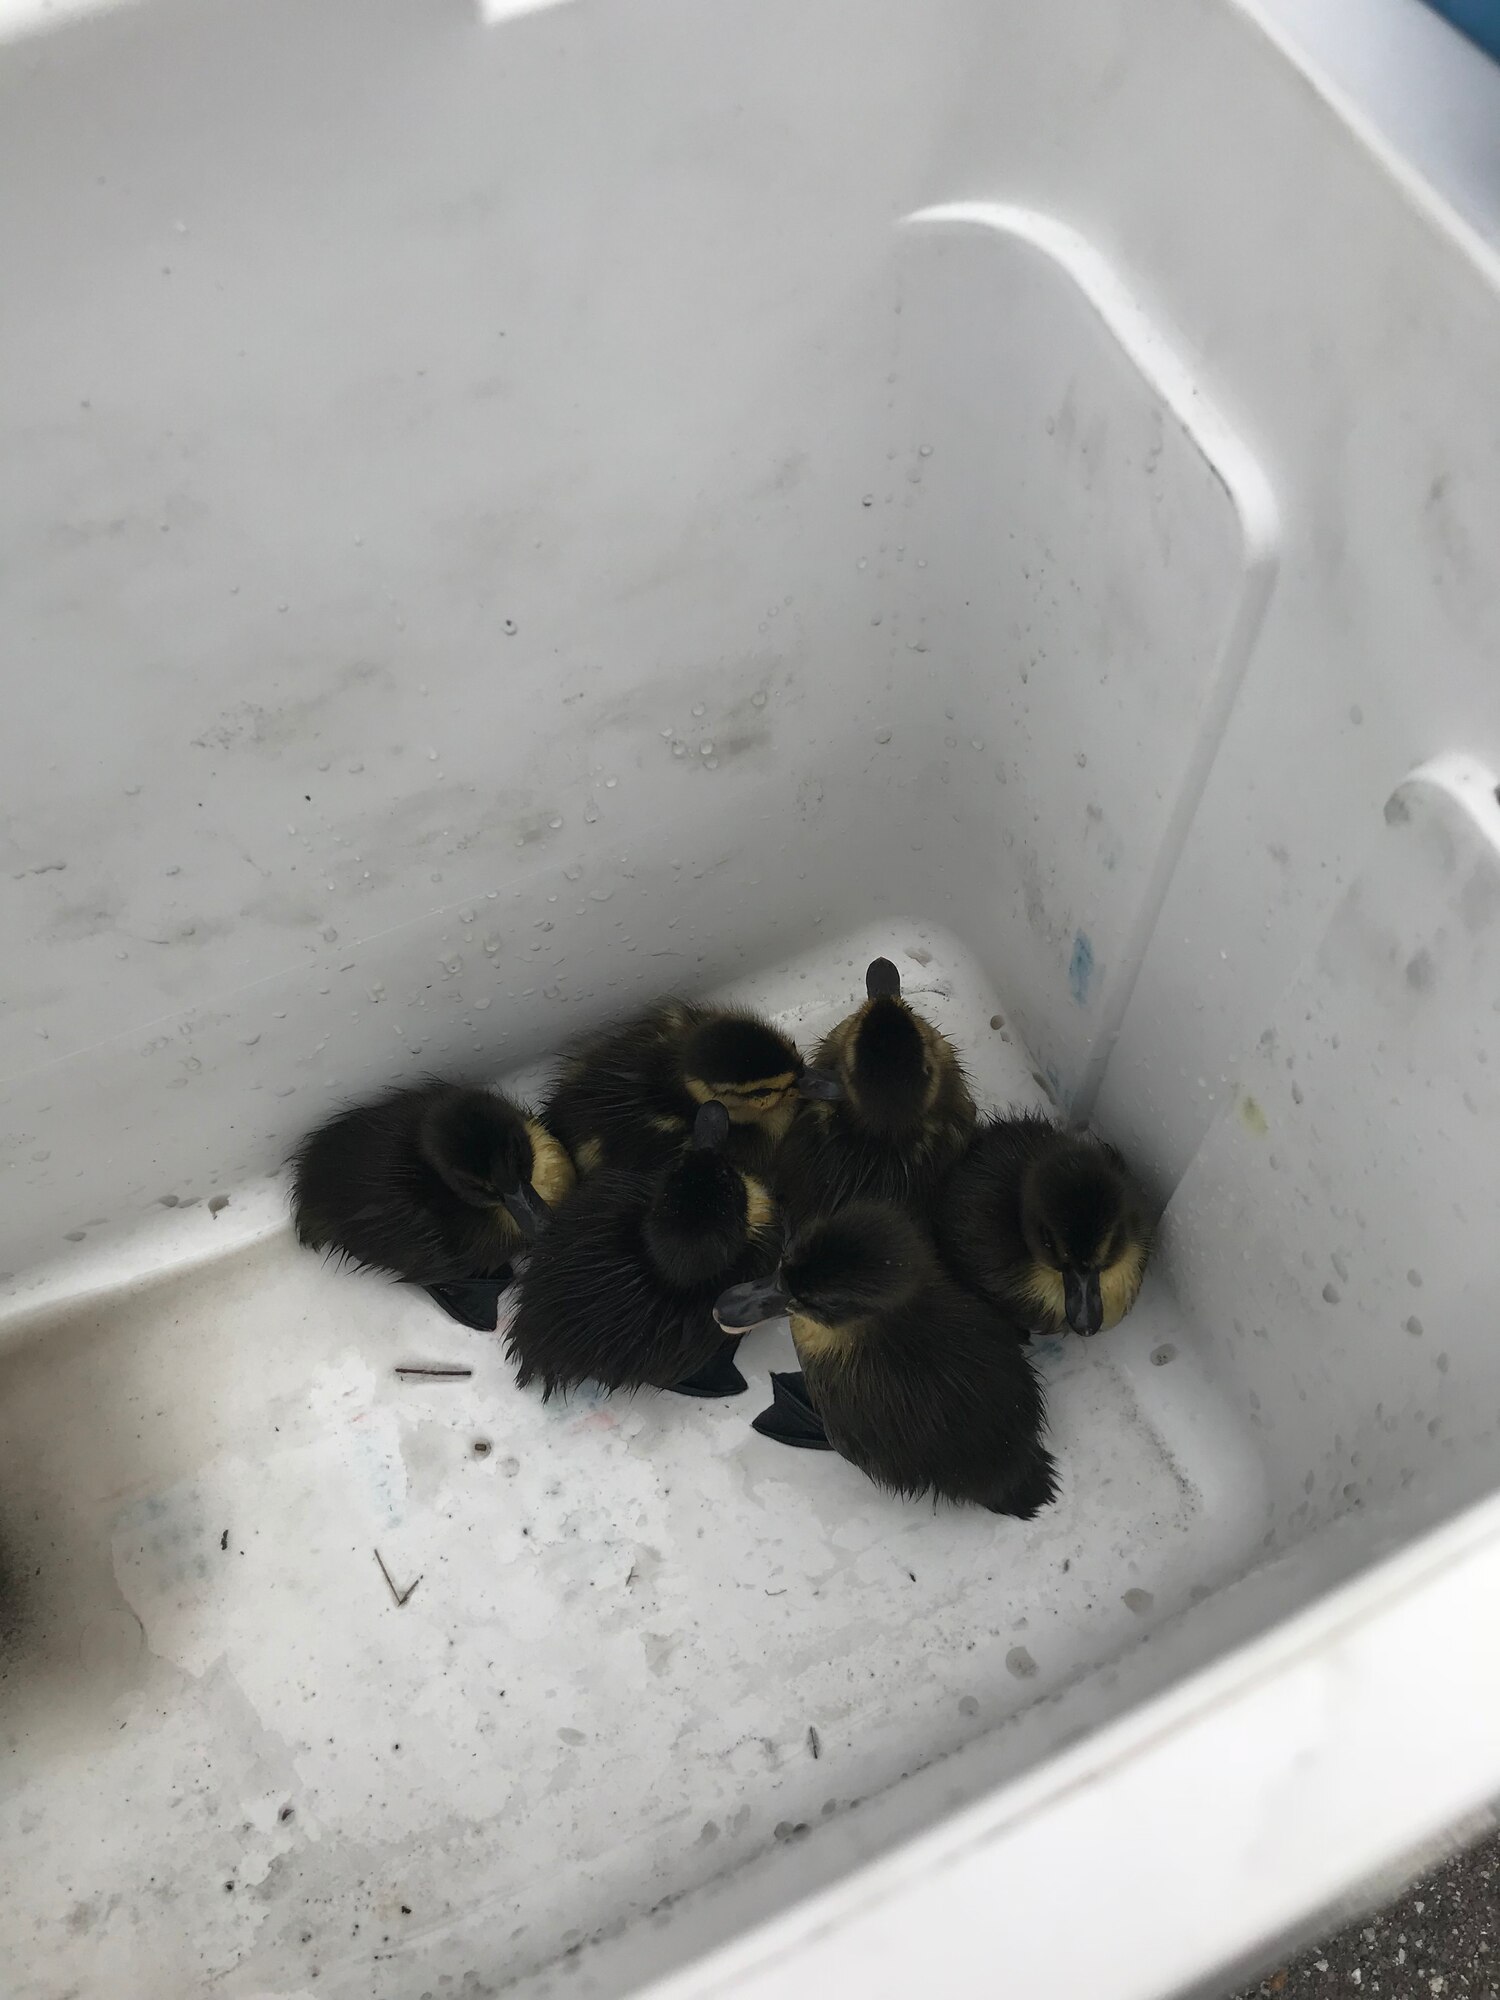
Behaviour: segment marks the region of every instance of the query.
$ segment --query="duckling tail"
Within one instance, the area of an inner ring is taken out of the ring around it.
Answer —
[[[989,1511],[1028,1521],[1043,1507],[1053,1502],[1057,1497],[1058,1485],[1055,1462],[1044,1446],[1037,1445],[1027,1459],[1009,1473],[1002,1488],[995,1497],[983,1501]]]

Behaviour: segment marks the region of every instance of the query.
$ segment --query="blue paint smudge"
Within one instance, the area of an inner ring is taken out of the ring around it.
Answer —
[[[1068,983],[1071,994],[1077,1004],[1084,1006],[1088,1004],[1089,990],[1094,970],[1094,955],[1091,941],[1087,933],[1080,931],[1076,933],[1068,968]]]
[[[1032,1333],[1028,1351],[1039,1372],[1045,1377],[1051,1379],[1062,1371],[1065,1361],[1065,1345],[1061,1336]]]

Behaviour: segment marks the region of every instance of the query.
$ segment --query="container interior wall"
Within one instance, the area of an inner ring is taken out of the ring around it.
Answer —
[[[571,5],[483,27],[468,7],[149,7],[15,45],[3,63],[7,597],[20,661],[7,758],[7,1268],[21,1269],[180,1196],[272,1166],[318,1104],[399,1068],[531,1055],[634,991],[727,972],[841,917],[924,908],[963,934],[1016,994],[1043,1069],[1066,1098],[1081,1089],[1166,1196],[1329,912],[1392,785],[1440,747],[1500,760],[1493,690],[1495,443],[1472,399],[1494,316],[1493,270],[1425,216],[1237,8],[1159,10],[1137,35],[1107,0],[1073,0],[1066,33],[1023,10],[950,8],[943,34],[904,5],[772,11]],[[934,281],[902,219],[953,201],[998,204],[1073,231],[1265,482],[1277,535],[1239,554],[1275,577],[1228,710],[1194,733],[1241,600],[1227,523],[1163,544],[1196,496],[1188,471],[1163,495],[1146,398],[1082,338],[1097,297],[1027,304],[1081,361],[1096,405],[1068,455],[1059,354],[1020,354],[1003,310],[1024,242]],[[1249,172],[1268,126],[1285,141],[1274,173]],[[1110,551],[1127,516],[1146,557]]]
[[[327,9],[172,6],[116,14],[9,51],[3,65],[7,605],[20,656],[6,744],[6,1266],[15,1270],[280,1160],[294,1136],[337,1098],[413,1069],[510,1066],[643,992],[703,983],[873,910],[921,907],[916,829],[927,799],[932,700],[901,654],[905,572],[870,582],[863,494],[914,447],[894,414],[891,235],[953,62],[899,6],[867,16],[859,91],[830,97],[849,12],[576,8],[486,30],[465,7],[381,4]]]
[[[1495,1204],[1488,1034],[1489,774],[1500,768],[1500,436],[1487,382],[1496,326],[1495,266],[1353,133],[1238,6],[1075,0],[1060,8],[858,0],[567,5],[486,25],[464,4],[157,1],[0,51],[0,528],[16,670],[6,732],[3,1256],[23,1302],[175,1203],[269,1173],[322,1108],[386,1078],[438,1067],[506,1072],[650,990],[716,984],[897,915],[944,925],[979,966],[1046,1089],[1121,1139],[1170,1210],[1161,1263],[1202,1375],[1259,1455],[1242,1581],[1172,1615],[881,1802],[762,1860],[716,1903],[599,1961],[598,1991],[691,1952],[1169,1682],[1490,1482],[1485,1286],[1465,1231]],[[1461,750],[1468,777],[1416,780],[1408,822],[1384,812],[1417,766]],[[476,1958],[430,1954],[449,1973],[496,1948],[483,1908],[463,1916]],[[1365,1099],[1375,1060],[1392,1062],[1392,1108]],[[1414,1216],[1441,1259],[1396,1250]]]

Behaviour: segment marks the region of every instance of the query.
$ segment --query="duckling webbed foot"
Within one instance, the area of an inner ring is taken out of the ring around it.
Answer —
[[[818,1450],[833,1450],[822,1422],[808,1395],[804,1375],[800,1372],[772,1373],[773,1403],[753,1420],[752,1429],[772,1441],[795,1448]]]
[[[672,1385],[669,1392],[701,1399],[721,1399],[736,1396],[747,1391],[748,1384],[734,1361],[740,1339],[736,1337],[723,1340],[708,1361],[693,1374]]]
[[[508,1267],[503,1273],[488,1278],[427,1285],[424,1289],[449,1317],[472,1330],[489,1332],[497,1329],[500,1297],[512,1275]]]

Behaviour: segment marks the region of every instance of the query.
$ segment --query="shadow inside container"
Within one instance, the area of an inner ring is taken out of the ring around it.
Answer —
[[[59,1747],[75,1751],[118,1731],[117,1703],[144,1685],[153,1665],[141,1621],[116,1579],[112,1526],[133,1493],[148,1490],[171,1417],[166,1407],[149,1410],[132,1382],[133,1355],[129,1344],[112,1340],[107,1305],[41,1315],[0,1350],[0,1718],[19,1761],[11,1769],[21,1780],[38,1774]]]

